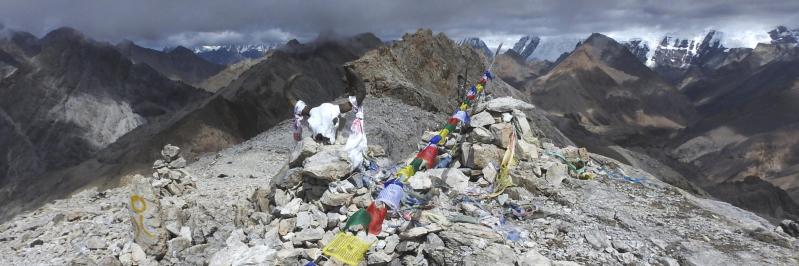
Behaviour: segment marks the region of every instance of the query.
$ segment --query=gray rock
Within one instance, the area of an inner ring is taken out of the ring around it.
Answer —
[[[177,254],[185,250],[191,246],[191,239],[181,236],[176,238],[175,238],[168,241],[168,250],[167,254],[173,257],[177,257],[178,255]]]
[[[659,258],[658,257],[658,262],[659,262],[664,266],[678,266],[680,265],[678,261],[676,259],[669,257],[664,256]]]
[[[166,242],[168,237],[168,233],[164,227],[163,220],[161,214],[161,207],[160,202],[148,180],[140,175],[135,175],[131,182],[131,193],[129,199],[128,206],[133,233],[135,243],[139,244],[149,255],[160,257],[166,252]]]
[[[415,173],[413,177],[412,176],[409,182],[410,187],[415,190],[426,190],[431,188],[432,186],[432,181],[430,177],[427,172],[422,171],[418,171],[420,172]]]
[[[354,195],[349,193],[341,193],[331,192],[330,190],[326,190],[321,197],[320,202],[328,206],[333,206],[331,207],[349,205]]]
[[[528,161],[539,158],[539,150],[537,146],[533,144],[531,144],[524,140],[517,140],[516,145],[515,153],[517,157],[521,160]]]
[[[306,211],[302,211],[302,212],[297,213],[296,219],[295,230],[303,230],[311,227],[312,221],[312,217],[310,212]]]
[[[397,246],[400,242],[400,239],[398,235],[394,234],[392,234],[385,239],[386,243],[384,250],[385,252],[390,254],[394,252]]]
[[[504,152],[503,150],[492,144],[470,143],[465,143],[462,147],[462,154],[461,163],[465,166],[474,169],[482,169],[490,163],[498,164],[501,159]]]
[[[296,217],[296,215],[299,211],[300,207],[302,204],[302,199],[298,198],[295,198],[292,200],[287,204],[281,207],[279,207],[279,212],[282,218],[283,217]]]
[[[510,112],[514,110],[519,110],[524,111],[531,110],[535,109],[535,106],[531,104],[525,102],[511,97],[502,97],[500,98],[496,98],[491,100],[486,103],[486,109],[490,111],[497,112]]]
[[[405,253],[414,251],[419,247],[419,243],[412,241],[401,241],[397,246],[396,250],[400,252]]]
[[[445,182],[451,189],[460,193],[464,192],[468,186],[469,178],[459,170],[452,168],[439,168],[437,169],[431,169],[426,171],[428,175],[439,178]]]
[[[306,137],[300,141],[302,142],[297,143],[292,151],[289,166],[292,167],[297,167],[302,166],[304,160],[310,157],[318,152],[321,146],[310,137]]]
[[[494,139],[494,137],[490,130],[483,127],[477,127],[472,130],[472,131],[469,136],[469,141],[475,143],[493,143]]]
[[[427,234],[426,241],[426,245],[431,248],[444,247],[445,245],[444,241],[438,236],[438,235],[430,233],[432,234]]]
[[[529,250],[520,256],[518,263],[519,266],[547,266],[552,265],[552,262],[546,257],[542,255],[536,250]]]
[[[496,167],[495,169],[493,165],[488,165],[482,168],[482,170],[483,178],[490,183],[494,183],[496,177],[498,173]]]
[[[132,243],[130,247],[131,251],[131,257],[134,263],[138,263],[141,264],[146,262],[147,261],[147,257],[145,252],[142,248],[142,247],[135,243]]]
[[[313,228],[309,229],[305,229],[295,234],[292,240],[295,246],[299,245],[307,241],[312,242],[318,241],[322,239],[325,233],[324,229],[318,228]]]
[[[412,239],[427,235],[429,232],[428,228],[422,227],[415,227],[408,230],[404,231],[400,233],[400,238],[403,240]]]
[[[153,164],[153,169],[157,169],[167,167],[168,164],[163,160],[161,159],[157,159]]]
[[[182,157],[178,157],[178,158],[172,161],[168,164],[168,167],[172,169],[178,169],[185,168],[187,164],[187,161]]]
[[[463,265],[503,265],[514,266],[519,259],[517,254],[509,246],[493,243],[482,249],[476,250],[476,252],[464,258],[463,259]]]
[[[107,242],[103,239],[97,236],[89,238],[86,242],[86,246],[87,248],[92,250],[101,249],[105,249],[107,246]]]
[[[531,143],[536,139],[534,135],[531,127],[524,112],[517,110],[513,110],[512,113],[521,132],[521,139]]]
[[[176,146],[170,144],[166,144],[161,151],[161,154],[163,158],[166,162],[170,162],[177,157],[180,153],[180,148]]]
[[[303,164],[304,168],[303,169],[305,174],[311,177],[327,181],[337,181],[347,176],[351,172],[350,165],[343,153],[338,149],[330,149],[318,153],[306,159]]]
[[[108,256],[104,256],[98,261],[98,265],[103,266],[122,266],[122,264],[119,259],[112,255],[106,255]]]
[[[370,253],[369,253],[367,257],[367,261],[368,265],[387,265],[392,260],[392,256],[389,255],[382,251],[378,251]]]
[[[278,226],[278,232],[280,236],[284,236],[291,232],[295,229],[296,225],[296,218],[286,218],[288,219],[283,219],[279,221]]]
[[[470,122],[469,126],[477,128],[478,127],[482,127],[496,123],[495,122],[495,120],[491,114],[487,112],[480,112],[470,117]]]
[[[602,250],[606,248],[611,246],[611,244],[607,237],[603,232],[596,230],[592,230],[585,233],[584,232],[584,236],[587,242],[594,248],[598,250]]]
[[[618,251],[620,253],[625,253],[633,251],[633,249],[631,246],[624,242],[617,239],[614,239],[611,243],[614,249]]]
[[[509,123],[502,123],[494,124],[490,126],[490,130],[494,139],[494,144],[495,144],[504,149],[508,148],[508,146],[511,140],[510,138],[514,130],[513,126]]]
[[[303,178],[303,169],[298,167],[296,168],[292,168],[277,176],[272,180],[272,184],[280,188],[287,189],[292,189],[302,184]]]

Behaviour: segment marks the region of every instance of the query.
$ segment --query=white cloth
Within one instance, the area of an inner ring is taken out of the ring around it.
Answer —
[[[367,150],[368,148],[366,135],[363,127],[364,123],[363,119],[364,117],[363,110],[358,106],[354,96],[350,96],[350,102],[353,107],[352,111],[356,112],[356,116],[351,125],[351,131],[344,148],[348,153],[351,165],[351,169],[355,169],[363,163],[363,155]]]
[[[319,134],[328,139],[332,143],[336,143],[336,133],[339,123],[340,110],[338,106],[330,103],[324,103],[319,106],[311,109],[309,113],[308,123],[313,135],[315,136]]]

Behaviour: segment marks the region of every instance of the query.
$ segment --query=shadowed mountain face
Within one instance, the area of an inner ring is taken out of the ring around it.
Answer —
[[[135,63],[142,63],[148,65],[170,79],[183,81],[188,84],[196,85],[226,68],[222,65],[209,62],[198,56],[192,51],[184,47],[180,46],[167,52],[163,52],[141,47],[130,41],[125,41],[117,45],[117,49]]]
[[[371,34],[363,34],[351,38],[322,40],[307,45],[293,41],[284,49],[272,53],[269,58],[253,66],[228,86],[212,96],[183,110],[173,111],[169,117],[145,124],[122,136],[92,157],[75,166],[55,172],[46,173],[31,183],[29,190],[8,201],[4,201],[0,219],[58,197],[88,185],[104,187],[117,185],[122,176],[149,168],[163,146],[168,143],[180,146],[185,157],[191,160],[202,154],[218,151],[248,139],[290,117],[292,109],[289,99],[302,99],[312,106],[346,95],[343,64],[357,58],[370,49],[380,46],[382,42]],[[156,73],[145,65],[136,64],[151,71]]]
[[[682,89],[692,100],[703,117],[695,126],[685,132],[675,143],[674,157],[698,166],[708,175],[704,186],[715,186],[721,183],[744,180],[748,176],[756,176],[786,191],[795,200],[799,200],[799,144],[796,137],[799,132],[799,108],[796,104],[799,100],[799,50],[794,44],[760,44],[741,59],[714,70],[706,70],[695,74],[683,81]],[[799,214],[795,208],[763,205],[769,215],[779,217],[785,213]],[[772,197],[778,193],[747,193],[754,202],[759,197]],[[740,185],[724,185],[727,189],[718,191],[723,194]],[[731,195],[719,195],[726,198]]]
[[[622,45],[601,34],[593,34],[553,69],[538,79],[528,88],[536,104],[556,115],[573,117],[589,131],[614,139],[623,138],[631,134],[637,134],[645,130],[678,130],[690,124],[696,115],[687,98],[665,82],[642,63]]]
[[[26,33],[16,32],[8,38],[0,40],[0,107],[0,148],[4,154],[0,160],[0,183],[3,187],[0,196],[4,212],[11,209],[4,204],[20,195],[36,196],[34,184],[46,173],[70,167],[94,156],[98,151],[107,147],[132,130],[166,116],[210,95],[184,84],[167,79],[147,65],[132,63],[112,46],[94,41],[71,29],[62,28],[51,32],[40,39]]]

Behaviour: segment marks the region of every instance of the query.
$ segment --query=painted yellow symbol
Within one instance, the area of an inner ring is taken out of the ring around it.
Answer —
[[[139,238],[140,234],[144,233],[148,237],[155,238],[155,236],[146,226],[144,222],[144,213],[147,209],[147,205],[146,200],[139,195],[133,194],[130,198],[130,206],[131,210],[135,213],[132,217],[132,221],[134,229],[134,238]]]

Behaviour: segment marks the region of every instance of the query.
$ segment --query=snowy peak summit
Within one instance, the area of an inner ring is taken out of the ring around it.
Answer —
[[[519,54],[523,59],[528,60],[540,43],[541,39],[536,36],[532,36],[528,35],[523,37],[513,46],[512,50]]]

